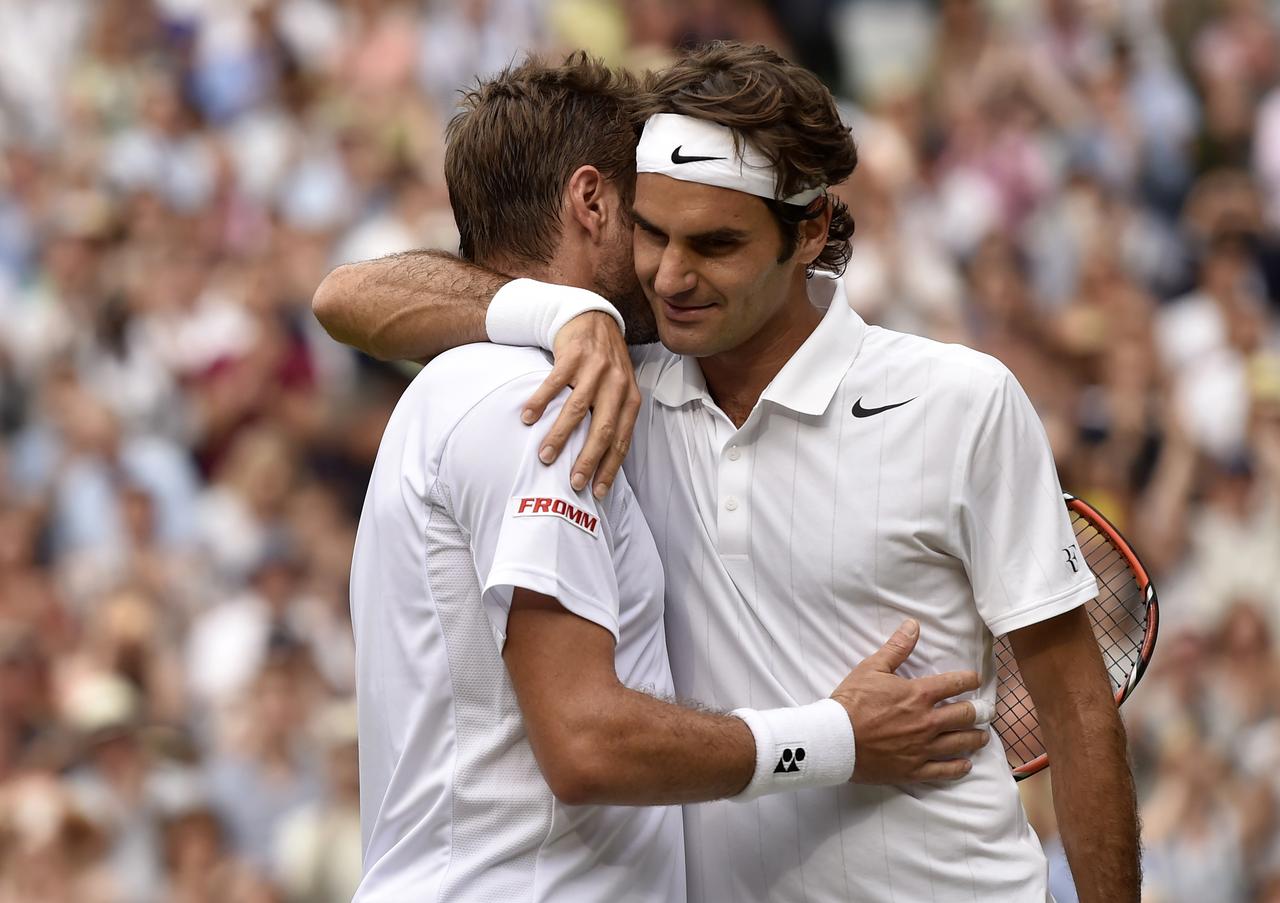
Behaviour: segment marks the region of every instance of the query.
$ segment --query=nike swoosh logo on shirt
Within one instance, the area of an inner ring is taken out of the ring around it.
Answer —
[[[671,156],[671,162],[678,165],[688,163],[718,160],[725,160],[725,157],[705,156],[685,156],[681,155],[682,145],[674,149]]]
[[[859,398],[852,408],[853,417],[862,418],[870,416],[903,406],[911,401],[915,400],[915,396],[904,401],[880,407],[872,408],[864,408],[861,403],[863,399]]]

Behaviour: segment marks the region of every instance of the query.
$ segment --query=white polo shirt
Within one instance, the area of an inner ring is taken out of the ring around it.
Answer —
[[[727,709],[743,705],[762,708],[808,703],[828,695],[856,663],[876,651],[907,615],[921,622],[920,643],[899,673],[914,677],[962,668],[980,671],[982,698],[995,701],[992,637],[1065,612],[1097,594],[1096,582],[1080,560],[1043,428],[1023,391],[1000,362],[972,350],[867,326],[843,301],[831,305],[833,281],[812,280],[828,310],[817,329],[774,379],[740,430],[713,404],[696,361],[650,346],[637,354],[637,377],[645,400],[626,467],[666,565],[668,645],[678,693]],[[898,787],[847,786],[765,797],[748,804],[724,801],[684,807],[690,900],[718,903],[742,900],[1020,903],[1047,898],[1045,857],[1026,819],[999,742],[976,753],[972,773],[958,782]]]
[[[554,901],[560,903],[684,900],[685,873],[680,812],[674,807],[566,807],[555,800],[537,767],[501,655],[513,586],[545,593],[615,635],[617,677],[628,686],[670,696],[673,689],[663,635],[662,566],[634,496],[622,480],[603,504],[569,489],[570,467],[586,436],[581,428],[557,466],[545,467],[536,460],[541,431],[520,424],[521,407],[550,371],[549,357],[538,350],[474,344],[441,355],[418,375],[398,403],[384,434],[361,515],[351,575],[351,606],[357,651],[361,810],[364,873],[356,901]]]

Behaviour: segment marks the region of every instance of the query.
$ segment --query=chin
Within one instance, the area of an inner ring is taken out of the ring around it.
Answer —
[[[716,352],[714,337],[706,335],[699,330],[684,328],[660,320],[658,327],[659,338],[664,346],[672,353],[697,357],[704,357]]]

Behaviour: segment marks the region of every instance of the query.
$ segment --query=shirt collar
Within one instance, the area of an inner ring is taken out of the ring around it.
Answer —
[[[839,278],[818,275],[808,280],[808,290],[811,302],[826,313],[814,331],[764,390],[761,399],[805,415],[819,415],[824,413],[860,348],[866,328],[865,322],[847,305]],[[654,399],[665,406],[678,407],[696,399],[711,401],[701,369],[693,356],[684,355],[677,358],[663,371],[654,388]]]
[[[674,357],[663,370],[654,387],[654,399],[665,406],[675,408],[682,406],[696,399],[711,400],[703,375],[695,357],[687,355],[680,355]]]

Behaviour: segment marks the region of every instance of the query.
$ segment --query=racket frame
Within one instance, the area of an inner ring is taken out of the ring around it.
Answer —
[[[1143,676],[1154,652],[1159,626],[1159,610],[1156,590],[1139,558],[1117,528],[1100,512],[1083,500],[1064,491],[1064,501],[1068,509],[1082,517],[1106,536],[1113,546],[1124,558],[1132,571],[1141,590],[1146,608],[1146,628],[1136,664],[1123,685],[1114,691],[1117,708],[1131,695]],[[1012,770],[1015,780],[1020,781],[1045,769],[1049,764],[1049,753],[1045,752]]]

